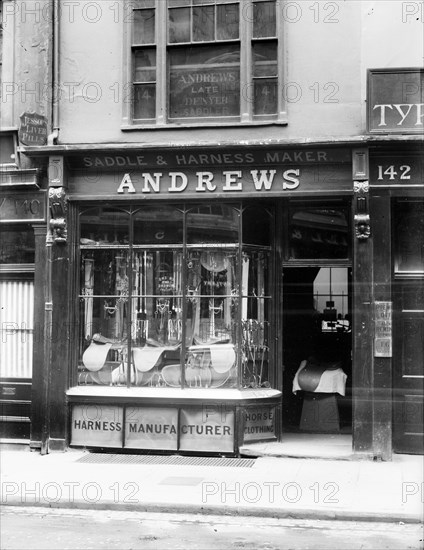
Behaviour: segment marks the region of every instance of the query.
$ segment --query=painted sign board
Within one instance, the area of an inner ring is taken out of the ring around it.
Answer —
[[[179,449],[185,451],[224,452],[234,452],[234,441],[235,419],[234,409],[224,407],[210,407],[206,406],[204,407],[182,408],[180,412],[180,442]]]
[[[46,145],[47,141],[47,120],[45,116],[35,113],[24,112],[20,117],[20,125],[18,135],[20,143],[29,146],[39,146]]]
[[[0,223],[21,222],[44,222],[46,219],[46,191],[33,191],[35,192],[0,193]]]
[[[173,450],[177,450],[178,446],[178,408],[144,407],[126,407],[125,414],[125,448],[150,449]]]
[[[402,69],[373,69],[368,71],[368,93],[367,104],[368,132],[378,134],[409,134],[424,133],[424,70],[416,68],[404,68]]]
[[[392,302],[386,301],[376,301],[374,309],[375,313],[375,327],[374,350],[375,357],[392,357]]]
[[[123,421],[123,407],[115,406],[79,404],[72,407],[71,430],[71,444],[79,446],[108,447],[118,448],[122,447],[124,430]]]
[[[123,152],[99,153],[95,154],[87,153],[68,157],[69,168],[73,171],[93,172],[116,171],[120,172],[149,171],[158,168],[164,171],[174,168],[191,168],[199,171],[241,166],[250,167],[260,166],[272,168],[276,165],[284,166],[289,165],[311,165],[350,164],[352,160],[350,150],[341,148],[299,149],[293,149],[270,147],[248,148],[202,149],[192,148],[188,150],[180,148],[159,151],[146,149],[135,151],[127,150]]]
[[[370,186],[388,187],[424,186],[424,161],[422,156],[416,155],[396,155],[382,156],[370,156]]]
[[[275,439],[275,408],[267,407],[262,407],[252,406],[245,409],[244,438],[244,442],[247,442],[260,440]]]
[[[69,177],[68,186],[69,194],[89,198],[98,198],[110,196],[122,199],[129,198],[133,199],[168,198],[195,198],[202,200],[213,198],[224,198],[252,196],[257,197],[285,196],[300,193],[319,194],[352,193],[351,165],[341,165],[326,166],[310,165],[304,166],[296,165],[265,167],[256,166],[247,168],[210,170],[209,168],[172,170],[135,171],[95,174],[75,173]]]

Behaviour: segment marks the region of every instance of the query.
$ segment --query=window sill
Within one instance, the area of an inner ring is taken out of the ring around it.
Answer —
[[[211,122],[181,123],[172,123],[160,125],[156,124],[127,124],[121,125],[121,131],[126,132],[130,131],[149,130],[164,130],[187,129],[193,128],[194,129],[213,128],[220,129],[224,127],[227,128],[262,127],[271,126],[287,126],[288,123],[287,119],[282,119],[280,120],[261,121],[237,122],[223,122],[217,121]]]
[[[168,401],[171,403],[203,403],[206,401],[221,401],[238,403],[247,402],[254,402],[272,399],[277,401],[281,396],[281,392],[277,390],[264,388],[239,390],[230,388],[226,389],[198,389],[188,388],[184,389],[172,388],[146,388],[136,387],[132,388],[104,386],[77,386],[69,389],[66,393],[69,402],[75,402],[81,401],[86,402],[87,399],[107,402],[116,401],[135,402],[140,404],[140,398],[143,403],[162,401]]]

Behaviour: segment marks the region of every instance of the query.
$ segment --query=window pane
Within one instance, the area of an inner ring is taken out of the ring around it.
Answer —
[[[255,98],[254,105],[254,115],[273,114],[277,114],[277,79],[262,79],[254,81],[254,94]]]
[[[191,38],[190,35],[190,8],[180,8],[176,9],[169,9],[169,35],[168,39],[170,43],[189,42]]]
[[[142,85],[134,85],[134,119],[154,119],[156,114],[156,84],[144,84]]]
[[[187,240],[188,244],[222,243],[239,243],[239,215],[237,210],[231,207],[217,204],[214,205],[200,206],[192,208],[188,214],[186,219],[187,231]]]
[[[243,209],[242,225],[243,229],[243,244],[271,246],[271,215],[266,208],[254,206]]]
[[[0,135],[0,164],[15,164],[15,159],[14,140],[13,135]],[[1,43],[0,46],[1,48]]]
[[[134,54],[134,82],[151,82],[156,80],[156,48],[148,48],[150,49],[137,50]]]
[[[211,345],[193,345],[188,348],[187,359],[185,366],[185,386],[191,388],[205,388],[236,387],[237,383],[237,357],[234,344],[225,343],[216,343]]]
[[[253,19],[253,37],[255,38],[276,36],[276,6],[275,1],[271,1],[267,2],[254,2]]]
[[[277,76],[277,42],[266,42],[264,43],[256,43],[252,44],[253,62],[253,77],[270,76]]]
[[[80,241],[82,245],[124,245],[129,243],[129,216],[127,212],[111,207],[100,207],[84,211],[81,215],[81,226]]]
[[[126,305],[129,293],[128,282],[128,250],[84,250],[81,255],[80,278],[80,289],[81,298],[84,302],[82,323],[84,327],[84,337],[87,341],[96,333],[100,333],[110,338],[123,339],[127,337],[127,326],[123,321],[123,317],[127,309]],[[93,297],[97,297],[95,307],[93,303]]]
[[[0,253],[0,264],[34,263],[35,259],[35,243],[34,232],[31,226],[25,227],[19,226],[15,228],[9,227],[5,227],[4,224],[1,228]]]
[[[155,5],[155,0],[132,0],[128,7],[130,7],[134,9],[141,8],[153,8]]]
[[[208,344],[234,342],[236,337],[234,326],[236,311],[235,305],[237,292],[237,262],[238,256],[236,248],[232,250],[219,248],[213,248],[189,249],[187,257],[187,288],[186,292],[192,305],[192,342],[199,345]]]
[[[395,208],[395,219],[396,229],[395,233],[396,253],[396,267],[397,271],[424,271],[424,205],[422,201],[398,202]]]
[[[242,387],[269,387],[268,376],[269,346],[269,308],[270,300],[266,297],[269,278],[268,272],[269,268],[269,251],[243,249],[242,266],[242,302],[241,306],[242,328]]]
[[[169,52],[170,64],[170,118],[209,117],[240,116],[240,54],[238,45],[226,45],[209,47],[201,46],[175,49]]]
[[[239,39],[239,6],[235,4],[217,6],[217,40]]]
[[[329,207],[292,207],[290,214],[289,234],[290,242],[289,258],[305,258],[317,259],[324,258],[332,258],[337,259],[348,258],[349,254],[349,245],[348,222],[347,211],[344,209],[337,209]]]
[[[172,207],[160,206],[155,207],[145,207],[134,215],[134,244],[179,244],[183,242],[183,219],[182,212]]]
[[[146,9],[144,10],[138,10],[134,12],[134,33],[133,44],[151,44],[155,43],[155,9]]]
[[[214,6],[207,6],[203,7],[193,7],[193,41],[199,42],[202,41],[210,41],[214,40],[215,36],[215,10]]]

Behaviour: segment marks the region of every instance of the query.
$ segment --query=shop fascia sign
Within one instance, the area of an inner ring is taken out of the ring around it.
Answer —
[[[368,132],[378,134],[405,134],[424,133],[424,70],[411,68],[403,69],[377,69],[368,71]]]
[[[288,194],[299,192],[315,193],[317,189],[326,189],[330,192],[352,192],[351,161],[350,149],[337,148],[301,150],[263,148],[242,151],[230,148],[226,151],[204,152],[194,149],[189,152],[163,151],[157,152],[147,151],[70,157],[70,163],[69,194],[89,196],[122,196],[165,197],[238,196],[279,195],[282,191]]]
[[[152,193],[158,193],[162,190],[168,193],[183,193],[188,187],[191,180],[185,172],[169,172],[165,174],[161,172],[146,172],[134,177],[129,173],[125,173],[117,189],[117,194]],[[243,170],[229,170],[218,173],[206,171],[195,172],[195,188],[190,190],[199,193],[221,191],[225,193],[238,192],[243,192],[243,183],[246,179]],[[253,183],[253,190],[258,191],[265,190],[270,191],[274,185],[283,190],[295,190],[299,185],[300,168],[294,168],[285,170],[250,170],[247,180]],[[165,189],[163,189],[163,181],[165,181]]]

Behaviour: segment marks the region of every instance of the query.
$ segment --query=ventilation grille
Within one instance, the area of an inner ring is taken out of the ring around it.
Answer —
[[[212,457],[190,457],[186,456],[146,455],[112,454],[90,453],[75,461],[81,463],[112,464],[140,464],[163,465],[202,466],[230,467],[247,468],[252,468],[255,464],[255,459],[228,458]]]

